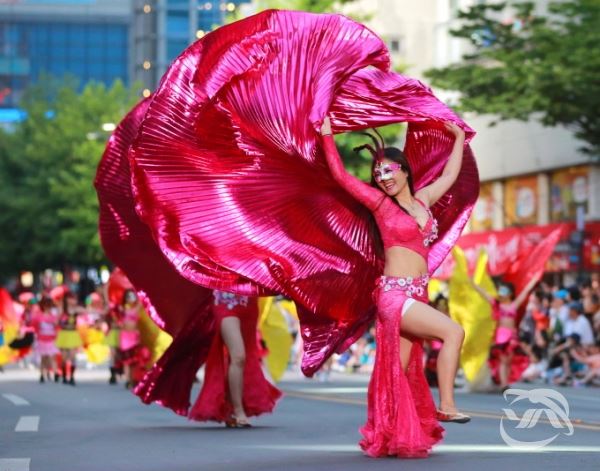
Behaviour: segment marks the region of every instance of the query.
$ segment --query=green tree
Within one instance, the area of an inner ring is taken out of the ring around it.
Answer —
[[[534,114],[546,125],[565,125],[573,129],[577,137],[584,142],[584,151],[596,157],[600,157],[600,57],[597,50],[600,43],[600,2],[596,0],[570,0],[550,3],[547,15],[538,14],[534,2],[487,4],[478,5],[458,14],[463,26],[451,32],[455,36],[470,41],[473,51],[463,57],[464,62],[443,68],[430,70],[426,73],[436,87],[460,91],[460,106],[461,110],[496,115],[499,120],[512,119],[528,120]],[[512,21],[501,21],[502,15],[510,7],[514,13]]]
[[[45,79],[44,84],[31,88],[21,104],[28,117],[11,133],[0,136],[0,234],[0,277],[14,274],[18,269],[40,270],[46,268],[61,268],[69,264],[93,266],[105,261],[97,233],[98,205],[92,182],[108,136],[102,129],[104,123],[117,123],[139,98],[137,93],[117,81],[109,88],[102,84],[88,83],[79,94],[74,84]]]

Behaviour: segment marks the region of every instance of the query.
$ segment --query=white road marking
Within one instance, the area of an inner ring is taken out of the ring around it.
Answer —
[[[39,428],[39,424],[40,418],[39,416],[21,416],[15,428],[15,432],[37,432]]]
[[[590,453],[600,453],[600,446],[547,446],[540,449],[531,447],[511,447],[504,445],[489,445],[463,444],[461,445],[440,445],[434,447],[433,453],[471,453],[475,452],[486,453],[513,453],[517,454],[528,453],[562,453],[567,452]],[[300,451],[329,452],[360,452],[358,445],[256,445],[252,445],[253,448],[259,448],[275,450]]]
[[[21,397],[13,394],[3,394],[3,397],[12,403],[16,406],[26,406],[31,404],[28,401]]]
[[[16,459],[0,459],[0,471],[30,471],[30,463],[31,459],[27,458],[22,458]]]

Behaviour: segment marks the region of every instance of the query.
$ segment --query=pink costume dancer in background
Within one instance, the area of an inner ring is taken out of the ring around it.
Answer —
[[[377,350],[374,368],[369,387],[367,424],[362,428],[363,439],[360,444],[368,455],[376,457],[390,455],[410,457],[422,457],[427,455],[432,446],[443,437],[443,428],[438,424],[438,420],[464,423],[471,419],[456,409],[453,391],[460,350],[464,337],[463,329],[448,317],[428,305],[427,289],[429,278],[427,263],[429,247],[437,237],[437,223],[429,209],[455,182],[461,166],[465,134],[457,125],[447,122],[444,127],[455,136],[454,148],[441,176],[431,184],[414,193],[411,171],[406,158],[400,150],[392,147],[385,148],[373,137],[376,149],[366,145],[373,154],[372,185],[365,183],[346,172],[333,139],[329,117],[322,126],[323,144],[328,164],[334,179],[347,191],[371,211],[380,233],[385,253],[385,266],[373,293],[377,306],[376,339]],[[422,362],[422,342],[424,338],[441,340],[443,344],[438,357],[438,378],[440,397],[440,408],[436,412],[432,397],[424,376]],[[411,369],[406,370],[412,355]]]
[[[126,389],[134,386],[132,363],[136,361],[136,355],[141,339],[138,323],[140,316],[141,305],[134,290],[125,290],[123,297],[121,327],[119,335],[119,346],[126,379]]]
[[[58,380],[59,376],[56,367],[55,357],[59,352],[55,342],[57,337],[58,319],[57,310],[51,298],[47,297],[43,297],[39,302],[40,312],[34,317],[33,321],[36,337],[34,348],[36,353],[40,359],[40,383],[44,383],[46,379],[50,381],[52,372],[56,374],[54,380]]]
[[[277,401],[281,396],[281,392],[266,380],[262,371],[260,355],[257,343],[258,302],[256,297],[241,296],[221,291],[214,291],[213,311],[216,324],[216,330],[206,362],[203,386],[198,398],[191,410],[189,416],[192,420],[225,422],[227,427],[246,428],[251,426],[247,418],[272,411]]]
[[[494,338],[494,343],[491,348],[489,362],[493,380],[499,384],[502,392],[510,387],[510,382],[518,380],[529,364],[528,355],[520,349],[517,328],[518,308],[525,300],[529,292],[536,283],[536,279],[532,279],[519,295],[515,299],[512,286],[508,284],[501,284],[498,290],[498,299],[494,298],[482,288],[472,282],[472,286],[492,305],[492,317],[497,323]]]
[[[78,350],[84,345],[80,334],[77,328],[79,315],[86,313],[78,304],[77,296],[71,292],[65,292],[63,300],[63,310],[60,316],[59,326],[60,330],[57,336],[56,343],[61,353],[63,383],[67,384],[75,385],[75,381],[74,376],[76,368],[76,355]]]

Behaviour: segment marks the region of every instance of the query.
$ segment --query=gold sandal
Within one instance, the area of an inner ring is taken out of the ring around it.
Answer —
[[[471,417],[467,415],[460,412],[448,413],[450,412],[445,412],[437,408],[436,414],[437,420],[441,422],[450,422],[463,424],[469,422],[471,419]]]

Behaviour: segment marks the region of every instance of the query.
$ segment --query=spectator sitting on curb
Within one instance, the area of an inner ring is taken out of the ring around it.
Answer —
[[[581,354],[577,351],[573,351],[573,357],[578,361],[587,367],[584,377],[580,380],[573,381],[575,386],[585,386],[591,384],[595,378],[600,378],[600,343],[587,348],[583,354]]]

